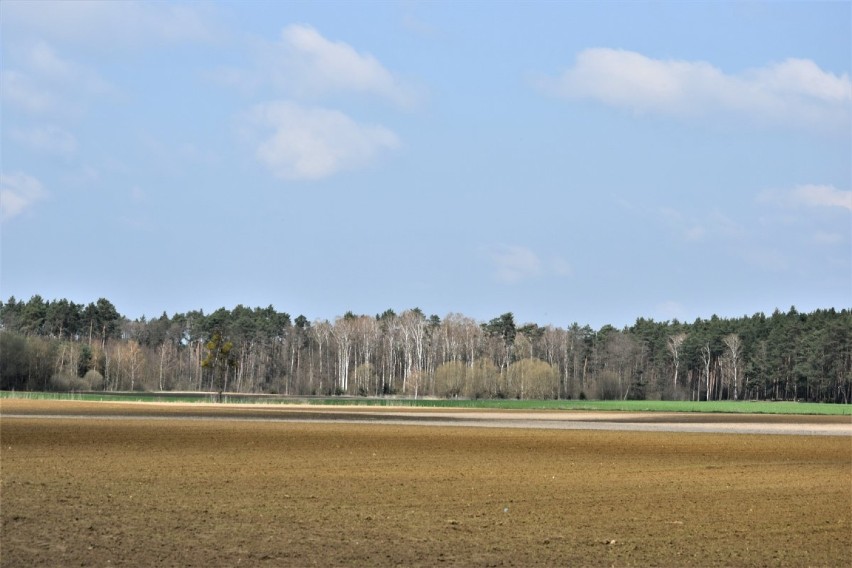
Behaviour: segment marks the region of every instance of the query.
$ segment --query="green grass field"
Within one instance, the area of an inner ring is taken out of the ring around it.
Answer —
[[[839,405],[816,403],[792,402],[736,401],[637,401],[563,400],[479,400],[393,399],[324,399],[320,401],[309,401],[314,403],[347,405],[356,404],[374,404],[384,406],[440,407],[453,408],[484,408],[514,410],[543,410],[663,412],[745,413],[772,414],[852,415],[852,405]]]
[[[852,415],[852,405],[797,402],[733,401],[610,401],[588,400],[489,400],[377,398],[327,397],[306,398],[302,397],[254,396],[234,394],[226,395],[223,403],[307,404],[353,406],[391,406],[445,408],[471,408],[516,410],[670,412],[735,413],[772,414]],[[207,393],[59,393],[1,391],[0,398],[17,398],[111,402],[122,401],[147,402],[216,402],[216,395]]]

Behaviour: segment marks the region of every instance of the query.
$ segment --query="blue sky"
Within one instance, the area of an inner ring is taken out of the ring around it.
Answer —
[[[0,104],[2,245],[0,295],[27,299],[34,294],[86,303],[105,296],[130,318],[239,305],[268,306],[314,319],[419,307],[428,314],[460,313],[484,321],[511,310],[519,322],[629,326],[638,316],[663,320],[750,314],[795,306],[801,311],[852,305],[852,3],[550,2],[234,2],[3,2],[0,6]]]

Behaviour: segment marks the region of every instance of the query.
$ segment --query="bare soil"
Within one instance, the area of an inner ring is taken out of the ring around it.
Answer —
[[[0,404],[0,566],[506,566],[675,566],[847,566],[852,551],[852,441],[848,435],[813,436],[464,427],[362,422],[310,422],[250,419],[267,411],[230,408],[2,400]]]

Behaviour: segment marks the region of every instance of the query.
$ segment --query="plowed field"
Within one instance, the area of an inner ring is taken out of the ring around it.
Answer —
[[[296,422],[210,418],[200,406],[177,416],[173,405],[161,415],[149,404],[144,412],[101,406],[3,400],[0,404],[0,519],[0,566],[17,566],[623,566],[847,566],[852,552],[852,439],[846,435],[821,436],[459,427],[410,424]]]

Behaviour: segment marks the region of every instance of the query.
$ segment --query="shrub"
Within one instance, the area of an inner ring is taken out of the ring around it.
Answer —
[[[104,378],[102,374],[96,370],[92,369],[92,370],[87,371],[83,379],[86,386],[84,390],[103,390],[104,386]]]
[[[64,392],[68,391],[69,378],[65,375],[53,375],[50,379],[50,389],[55,391]]]
[[[71,375],[57,374],[50,377],[50,390],[61,392],[72,392],[90,390],[89,383],[87,380],[81,377],[75,377]]]
[[[601,400],[620,400],[623,396],[621,391],[622,386],[617,375],[608,371],[604,371],[600,375],[597,382],[598,392],[598,398]]]

